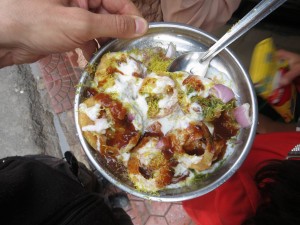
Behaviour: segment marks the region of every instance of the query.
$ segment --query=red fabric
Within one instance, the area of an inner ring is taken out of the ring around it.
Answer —
[[[275,159],[285,159],[287,154],[295,145],[300,143],[300,132],[288,132],[284,133],[274,133],[259,135],[256,136],[251,150],[247,158],[239,170],[226,182],[218,188],[211,192],[203,196],[187,201],[183,202],[183,207],[196,224],[201,225],[240,225],[245,219],[254,215],[260,200],[260,196],[254,182],[253,178],[259,167],[259,164],[266,160]]]

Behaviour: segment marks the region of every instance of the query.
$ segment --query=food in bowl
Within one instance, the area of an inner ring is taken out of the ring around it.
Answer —
[[[206,77],[179,71],[175,72],[167,72],[167,68],[173,59],[175,50],[172,43],[168,48],[155,48],[133,49],[127,51],[109,52],[103,55],[96,69],[92,82],[86,90],[84,95],[85,99],[80,103],[78,115],[80,128],[86,140],[106,163],[108,168],[118,177],[130,180],[137,190],[144,192],[156,192],[162,190],[187,186],[200,176],[217,167],[230,152],[230,146],[235,144],[235,139],[241,129],[252,125],[249,116],[249,103],[238,105],[233,82],[216,69],[210,68]]]

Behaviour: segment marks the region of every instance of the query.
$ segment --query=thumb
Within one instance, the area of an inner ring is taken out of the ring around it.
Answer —
[[[130,15],[104,14],[98,14],[94,13],[78,8],[79,10],[75,13],[77,20],[70,24],[69,29],[72,29],[72,34],[75,30],[75,35],[82,41],[87,41],[92,39],[104,37],[123,38],[132,38],[136,37],[141,36],[148,30],[148,24],[146,20],[141,17]]]

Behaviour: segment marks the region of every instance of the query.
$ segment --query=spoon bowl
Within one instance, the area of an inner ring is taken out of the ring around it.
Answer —
[[[174,60],[168,70],[171,72],[181,71],[185,71],[192,74],[201,76],[206,74],[208,68],[210,63],[210,60],[206,60],[200,63],[199,59],[201,59],[205,54],[205,52],[189,52],[191,53],[186,53],[181,55]]]
[[[205,76],[207,71],[210,64],[211,59],[233,42],[241,36],[272,12],[285,2],[287,0],[263,0],[258,4],[247,14],[232,27],[212,46],[205,52],[194,52],[186,53],[176,58],[171,64],[168,69],[171,72],[180,71],[184,71],[196,75]]]

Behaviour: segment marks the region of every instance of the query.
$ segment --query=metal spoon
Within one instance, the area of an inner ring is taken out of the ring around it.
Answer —
[[[180,71],[184,71],[202,76],[205,76],[210,63],[211,59],[215,56],[221,51],[245,33],[264,18],[276,9],[287,0],[263,0],[258,4],[247,14],[232,27],[212,46],[205,52],[192,52],[186,53],[176,58],[171,64],[168,69],[171,72]]]

